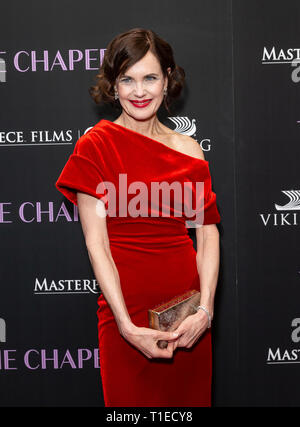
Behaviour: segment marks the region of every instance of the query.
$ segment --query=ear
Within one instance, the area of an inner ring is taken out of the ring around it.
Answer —
[[[169,66],[167,69],[167,73],[169,76],[171,72],[171,68]],[[168,86],[168,76],[165,76],[165,80],[167,83]]]
[[[115,79],[115,81],[113,85],[114,90],[117,91],[118,77]]]

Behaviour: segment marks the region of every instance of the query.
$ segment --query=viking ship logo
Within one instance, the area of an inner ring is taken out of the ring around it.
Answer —
[[[4,59],[0,58],[0,82],[6,82],[6,64]],[[4,52],[0,52],[0,54],[6,53]]]
[[[0,342],[6,342],[6,324],[4,319],[0,318]]]
[[[178,117],[168,117],[175,125],[175,129],[173,130],[184,135],[193,136],[196,132],[195,118],[191,120],[187,117],[180,117],[176,116]]]
[[[300,190],[290,190],[286,191],[282,190],[283,193],[289,198],[289,202],[282,206],[277,204],[275,204],[276,209],[279,210],[300,210]]]

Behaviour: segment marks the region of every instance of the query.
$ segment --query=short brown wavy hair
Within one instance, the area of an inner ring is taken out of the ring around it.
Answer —
[[[168,76],[168,81],[167,94],[164,98],[164,106],[170,114],[169,108],[171,104],[180,94],[184,85],[185,77],[184,69],[175,63],[172,47],[164,40],[157,35],[154,31],[141,28],[134,28],[118,35],[108,44],[99,72],[96,76],[96,85],[89,87],[89,93],[96,103],[107,102],[120,107],[120,103],[114,99],[114,88],[115,82],[118,76],[124,74],[127,69],[143,58],[146,53],[150,50],[155,55],[159,62],[164,76]],[[171,70],[170,74],[166,71],[169,66]]]

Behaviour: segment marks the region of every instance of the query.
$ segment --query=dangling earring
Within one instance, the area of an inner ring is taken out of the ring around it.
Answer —
[[[168,95],[167,94],[167,88],[165,88],[164,91],[164,96]]]
[[[115,91],[114,96],[115,100],[117,100],[119,98],[118,93],[119,92]]]

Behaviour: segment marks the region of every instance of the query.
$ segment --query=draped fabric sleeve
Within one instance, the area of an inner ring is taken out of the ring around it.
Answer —
[[[216,193],[212,189],[212,182],[208,164],[208,162],[206,162],[203,167],[199,168],[199,172],[195,174],[196,180],[192,182],[192,200],[193,208],[196,212],[187,222],[187,226],[196,228],[202,225],[214,224],[219,223],[221,219],[217,206],[217,200]]]
[[[218,223],[222,220],[221,219],[217,206],[217,201],[216,194],[212,189],[212,184],[211,177],[209,174],[209,177],[205,180],[205,184],[207,188],[205,192],[204,203],[204,220],[203,225],[213,224]]]
[[[99,149],[95,146],[95,142],[87,134],[80,137],[76,143],[73,151],[62,170],[55,184],[56,189],[62,193],[67,199],[77,206],[77,190],[86,193],[99,199],[104,196],[105,192],[104,187],[105,189],[102,167],[103,162],[99,154]]]

